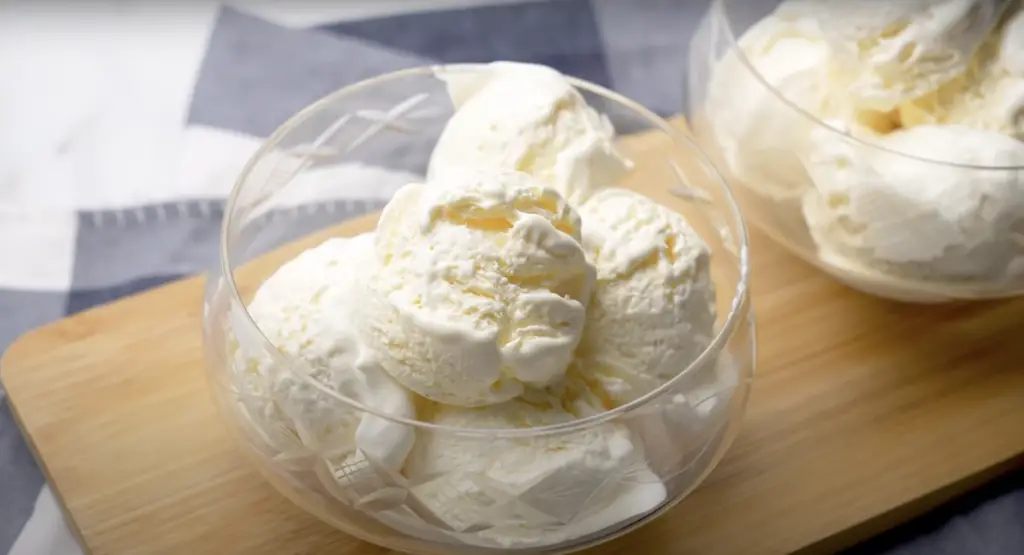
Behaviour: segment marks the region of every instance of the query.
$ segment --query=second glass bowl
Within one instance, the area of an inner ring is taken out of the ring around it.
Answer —
[[[378,210],[399,186],[422,179],[435,141],[454,112],[443,83],[426,67],[387,74],[340,90],[308,107],[282,126],[251,159],[229,198],[223,230],[220,268],[209,277],[204,317],[210,382],[220,411],[264,476],[281,492],[314,515],[348,534],[392,549],[424,554],[564,553],[602,542],[648,522],[687,495],[715,466],[734,437],[746,404],[754,362],[754,328],[749,306],[746,233],[730,191],[704,155],[681,131],[629,100],[590,83],[572,80],[593,108],[606,115],[624,140],[637,137],[659,149],[634,156],[635,173],[644,172],[650,185],[690,192],[679,205],[713,251],[712,275],[718,295],[717,334],[706,351],[677,377],[642,398],[608,412],[561,425],[526,429],[463,429],[398,418],[359,404],[305,374],[304,365],[275,349],[257,327],[245,308],[260,283],[297,253],[328,238],[372,231]],[[418,442],[435,435],[493,456],[494,461],[464,460],[461,469],[416,481],[365,462],[353,462],[335,445],[315,445],[303,440],[301,431],[274,422],[274,400],[250,390],[245,359],[251,356],[271,357],[276,378],[303,387],[309,403],[346,419],[371,415],[414,429]],[[527,494],[479,470],[502,462],[502,454],[539,440],[580,444],[607,427],[629,430],[639,446],[629,463],[598,479],[581,477],[572,497],[586,501],[566,508],[565,491],[533,486]],[[602,499],[647,488],[664,492],[663,500],[625,519],[602,513]],[[421,499],[426,494],[446,496],[446,505],[476,508],[458,519],[432,511]],[[480,66],[445,66],[443,71],[480,71]]]
[[[699,141],[733,186],[747,219],[780,245],[850,286],[876,296],[905,301],[926,303],[1016,296],[1024,293],[1024,158],[1008,136],[1006,140],[1013,155],[1005,158],[982,151],[976,158],[986,163],[962,163],[958,146],[915,143],[900,151],[854,136],[835,121],[823,121],[807,110],[801,97],[813,84],[795,83],[795,72],[786,78],[792,89],[786,95],[771,83],[781,79],[780,73],[813,62],[817,46],[796,35],[781,38],[792,42],[779,47],[773,76],[767,76],[751,61],[740,38],[761,32],[758,25],[777,8],[781,1],[714,0],[691,43],[688,72],[689,118]],[[969,187],[987,191],[1020,189],[1017,194],[1003,194],[1004,200],[979,201],[967,195],[955,196]],[[854,215],[856,209],[877,218],[886,225],[869,231]],[[967,202],[977,202],[979,214],[968,216],[955,212]],[[854,166],[859,160],[870,160],[871,168],[884,168],[892,174],[880,174]],[[915,155],[914,150],[929,150],[949,155],[949,160]],[[714,85],[718,72],[730,72],[728,86]],[[829,157],[826,165],[816,167],[808,152]],[[920,207],[942,195],[947,206]],[[854,199],[850,186],[871,192]],[[957,130],[948,130],[946,141],[955,144]],[[976,221],[999,211],[992,223]],[[889,176],[903,184],[887,186]],[[937,241],[919,240],[930,235]]]

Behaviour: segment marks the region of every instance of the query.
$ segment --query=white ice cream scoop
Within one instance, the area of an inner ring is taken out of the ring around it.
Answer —
[[[1000,133],[957,126],[925,125],[899,130],[876,140],[886,150],[848,140],[837,134],[822,135],[817,141],[818,147],[806,160],[816,187],[804,197],[803,211],[822,258],[838,268],[846,267],[898,279],[998,282],[1024,273],[1024,245],[1020,235],[1024,221],[1024,171],[1012,167],[1024,167],[1024,144]],[[921,161],[913,156],[947,163]]]
[[[372,271],[374,235],[367,234],[351,239],[331,239],[305,252],[283,265],[260,286],[247,309],[265,338],[284,356],[275,356],[248,341],[236,351],[233,384],[241,408],[279,461],[342,460],[357,455],[371,460],[377,465],[394,470],[400,469],[415,437],[410,428],[353,408],[301,377],[303,373],[327,390],[387,414],[415,419],[412,395],[384,372],[373,349],[368,348],[356,323],[356,306],[366,295],[364,277]]]
[[[798,198],[808,186],[808,178],[797,154],[807,147],[806,140],[810,129],[814,124],[812,117],[821,111],[827,89],[825,79],[828,60],[827,44],[818,36],[798,26],[770,16],[753,25],[738,41],[738,50],[729,50],[716,62],[709,88],[703,116],[710,127],[729,171],[746,186],[772,199]],[[792,105],[811,113],[812,118],[803,114]]]
[[[1002,0],[786,0],[776,11],[777,17],[812,27],[828,44],[834,60],[831,66],[835,79],[843,83],[842,94],[850,98],[851,103],[863,109],[890,111],[902,103],[930,92],[963,73],[977,50],[997,23],[1002,12],[1011,1]]]
[[[598,193],[579,208],[584,221],[584,248],[598,271],[579,353],[582,366],[588,374],[596,378],[617,404],[628,402],[656,388],[681,372],[701,354],[713,338],[716,314],[715,291],[710,274],[710,249],[681,215],[639,194],[623,189],[610,189]]]
[[[466,166],[481,166],[519,170],[529,174],[551,187],[574,204],[582,201],[592,192],[615,183],[630,169],[631,163],[621,155],[614,144],[615,133],[610,121],[587,104],[582,94],[561,74],[550,67],[512,62],[495,62],[475,71],[453,70],[438,74],[446,83],[456,111],[441,134],[430,161],[428,176],[434,178]]]
[[[961,125],[980,130],[995,131],[1024,141],[1024,10],[1012,15],[976,56],[971,67],[959,77],[930,93],[900,106],[900,119],[905,126],[938,124]]]
[[[594,275],[579,243],[582,224],[576,211],[556,192],[526,174],[510,170],[476,169],[443,173],[426,184],[410,184],[399,191],[380,216],[375,249],[380,269],[370,284],[371,294],[364,307],[371,336],[382,351],[382,362],[386,371],[403,385],[432,400],[453,405],[474,406],[502,402],[520,394],[525,386],[543,387],[562,379],[580,338]]]

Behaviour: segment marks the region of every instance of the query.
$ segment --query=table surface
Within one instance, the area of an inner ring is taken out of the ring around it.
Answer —
[[[701,487],[668,514],[638,531],[590,551],[595,554],[649,552],[739,554],[832,551],[873,535],[1019,465],[1024,450],[1024,375],[1018,366],[1024,358],[1024,300],[944,306],[901,305],[867,297],[843,287],[754,233],[752,287],[759,327],[759,368],[743,429],[727,456]],[[294,506],[261,479],[220,425],[206,383],[201,352],[202,278],[192,278],[79,314],[26,335],[5,354],[0,372],[17,417],[85,546],[94,554],[165,553],[310,553],[371,554],[385,551],[334,531]],[[650,176],[636,176],[631,185],[671,206],[686,209]],[[658,156],[658,145],[636,135],[625,139],[634,157]],[[268,255],[266,265],[275,264],[315,238]],[[345,226],[349,234],[371,227],[374,215]]]

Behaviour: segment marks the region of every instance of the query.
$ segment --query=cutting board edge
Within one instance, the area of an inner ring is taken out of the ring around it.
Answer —
[[[972,474],[961,476],[940,487],[892,507],[888,510],[858,524],[812,543],[797,551],[794,555],[826,555],[854,547],[863,542],[876,538],[901,526],[928,515],[945,505],[963,497],[976,489],[997,481],[1024,468],[1024,447],[1019,452],[1006,459],[984,467]]]
[[[79,547],[85,555],[91,555],[92,551],[85,539],[83,533],[70,511],[67,501],[59,488],[54,486],[55,480],[39,450],[32,435],[28,431],[17,405],[8,393],[7,398],[13,419],[25,441],[27,447],[44,478],[47,485],[51,485],[50,491],[56,500],[66,527],[74,538]],[[62,320],[31,330],[22,336],[23,337],[48,326],[61,322]],[[3,360],[6,360],[6,353],[0,361],[0,381],[3,381]],[[8,383],[4,382],[5,390]]]

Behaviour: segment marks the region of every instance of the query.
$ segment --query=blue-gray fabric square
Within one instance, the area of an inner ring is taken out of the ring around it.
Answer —
[[[339,88],[382,73],[432,63],[428,57],[387,47],[360,39],[333,35],[325,31],[288,29],[224,7],[218,16],[193,94],[188,122],[265,137],[300,109]]]
[[[64,291],[36,291],[10,290],[0,289],[0,353],[4,352],[14,341],[19,336],[35,328],[62,318],[66,315],[68,294]]]
[[[546,64],[566,73],[606,86],[611,83],[595,16],[589,0],[561,0],[552,2],[527,2],[520,4],[507,4],[395,16],[384,18],[340,23],[325,27],[339,36],[359,38],[406,52],[412,52],[446,63],[509,60]]]
[[[613,88],[663,116],[686,112],[687,93],[685,87],[689,48],[689,44],[709,4],[709,0],[640,0],[629,2],[618,0],[593,0],[596,18],[604,44],[604,49]]]
[[[0,398],[0,487],[2,491],[0,495],[0,555],[8,552],[32,513],[35,502],[44,483],[44,479],[21,435],[5,398]]]
[[[207,271],[217,260],[217,247],[223,210],[222,202],[197,201],[147,206],[125,211],[105,211],[84,212],[80,214],[72,281],[72,288],[76,290],[96,290],[151,276],[186,275]]]

